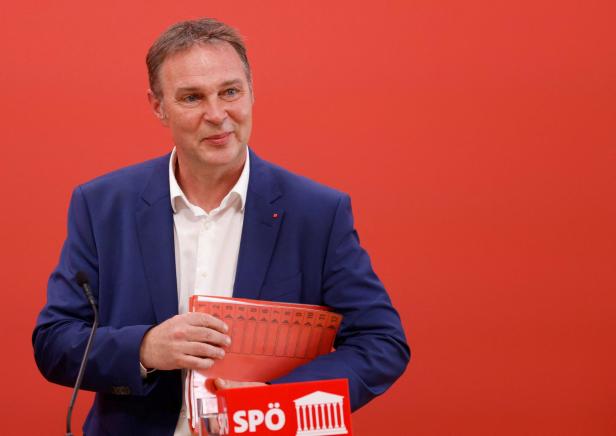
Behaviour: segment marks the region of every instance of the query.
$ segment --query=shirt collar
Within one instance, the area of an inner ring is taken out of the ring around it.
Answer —
[[[246,145],[246,160],[241,174],[235,185],[223,199],[220,205],[217,209],[225,209],[235,197],[239,198],[240,211],[243,211],[245,206],[250,172],[250,154]],[[178,201],[182,202],[185,206],[189,208],[194,212],[203,211],[198,207],[189,202],[178,183],[175,174],[175,167],[177,160],[176,148],[174,146],[169,161],[169,182],[171,205],[174,213],[178,213]]]

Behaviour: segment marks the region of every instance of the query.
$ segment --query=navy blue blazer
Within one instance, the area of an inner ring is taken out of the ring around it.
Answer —
[[[139,369],[139,351],[142,338],[148,329],[177,314],[178,309],[174,247],[173,214],[170,201],[168,171],[169,154],[162,157],[108,174],[76,188],[71,200],[68,216],[68,231],[58,265],[49,280],[46,304],[39,315],[33,335],[33,343],[37,365],[48,381],[68,386],[74,384],[91,325],[93,314],[75,280],[77,271],[84,271],[90,279],[100,312],[100,326],[96,334],[82,386],[98,393],[83,428],[87,435],[173,435],[182,399],[180,371],[158,371],[142,380]],[[251,168],[234,290],[235,297],[325,305],[345,316],[335,343],[336,351],[318,358],[272,383],[334,378],[348,378],[352,409],[357,409],[387,389],[404,371],[410,355],[400,320],[382,284],[373,271],[367,253],[361,248],[354,228],[350,200],[347,195],[321,185],[262,160],[250,150]]]

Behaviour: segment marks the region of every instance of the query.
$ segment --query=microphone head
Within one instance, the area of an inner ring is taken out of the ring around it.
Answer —
[[[85,272],[81,271],[78,271],[76,274],[76,280],[80,287],[83,287],[84,284],[89,284],[89,281],[87,276]]]

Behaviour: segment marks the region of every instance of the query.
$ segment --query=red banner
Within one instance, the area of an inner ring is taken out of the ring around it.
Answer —
[[[348,383],[346,379],[329,380],[240,388],[222,390],[218,392],[218,422],[220,435],[239,435],[243,434],[308,436],[327,435],[352,435],[351,426],[351,416]]]

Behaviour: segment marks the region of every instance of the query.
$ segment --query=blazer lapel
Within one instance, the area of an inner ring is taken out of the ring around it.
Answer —
[[[274,250],[280,226],[284,216],[284,211],[273,203],[282,195],[266,163],[260,159],[250,150],[250,175],[240,247],[233,296],[240,298],[258,299],[261,287],[264,281],[270,260]]]
[[[173,222],[173,213],[170,202],[168,166],[168,156],[156,163],[150,180],[139,201],[136,214],[138,236],[146,279],[150,290],[152,307],[158,323],[162,322],[178,313],[177,283],[176,279]]]

